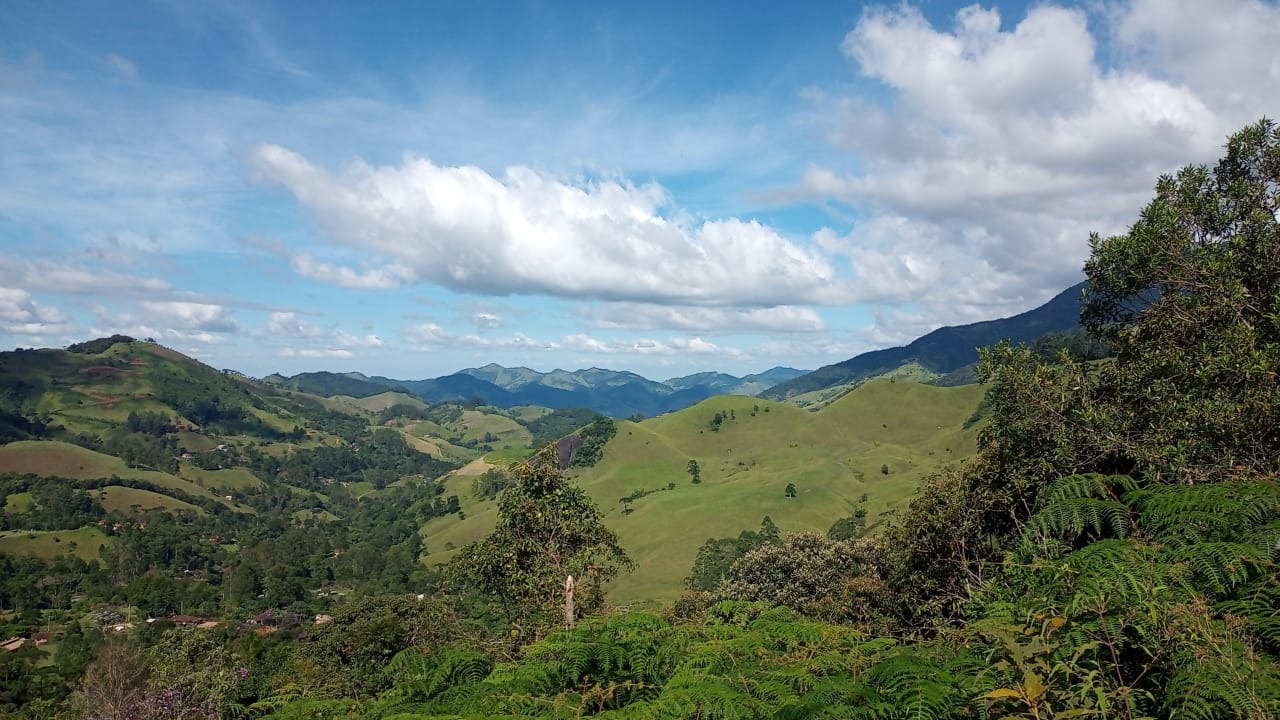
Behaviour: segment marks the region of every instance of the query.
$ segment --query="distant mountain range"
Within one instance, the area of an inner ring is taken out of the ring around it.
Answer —
[[[978,349],[1003,340],[1029,343],[1048,334],[1078,331],[1084,282],[1062,292],[1043,305],[1012,317],[937,329],[904,346],[871,351],[811,372],[780,366],[761,373],[741,377],[715,372],[704,372],[657,382],[631,372],[592,368],[570,372],[558,369],[545,374],[525,367],[510,368],[495,364],[465,369],[451,375],[421,380],[403,380],[352,373],[313,372],[291,376],[272,375],[262,379],[268,383],[323,396],[344,395],[363,397],[400,389],[433,403],[481,400],[485,404],[506,408],[529,404],[555,408],[582,407],[615,417],[652,416],[685,408],[714,395],[750,395],[781,401],[801,394],[855,383],[914,364],[933,376],[953,374],[956,383],[973,382],[971,367],[978,359]]]
[[[890,372],[908,363],[916,363],[926,370],[941,375],[952,373],[978,361],[978,349],[1005,340],[1028,343],[1050,333],[1074,331],[1078,329],[1083,294],[1086,284],[1082,282],[1060,293],[1042,306],[1011,317],[957,326],[942,327],[923,336],[907,345],[868,352],[852,358],[776,384],[758,394],[762,398],[784,400],[795,395],[854,382]]]
[[[389,389],[406,391],[431,403],[480,400],[485,404],[507,408],[524,405],[537,405],[553,408],[584,407],[615,417],[626,417],[638,414],[652,416],[684,408],[712,396],[726,394],[755,395],[777,383],[804,375],[808,371],[781,367],[742,377],[710,372],[675,378],[660,383],[631,372],[592,368],[571,372],[559,369],[544,373],[523,367],[509,368],[491,363],[483,367],[465,369],[451,375],[421,380],[404,380],[353,373],[312,372],[286,377],[275,373],[262,379],[266,383],[323,396],[345,395],[365,397],[385,392]]]

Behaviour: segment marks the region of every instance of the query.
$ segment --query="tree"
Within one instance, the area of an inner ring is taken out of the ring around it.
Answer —
[[[829,529],[827,533],[827,538],[833,540],[851,540],[860,537],[865,530],[867,511],[864,507],[858,507],[848,516],[836,521]]]
[[[84,717],[93,720],[130,720],[143,716],[140,710],[145,703],[147,687],[148,669],[145,658],[137,651],[123,641],[114,641],[105,645],[89,665],[72,699],[73,705],[83,710]]]
[[[810,532],[789,534],[782,543],[764,543],[748,552],[734,563],[729,573],[726,595],[732,599],[753,601],[762,600],[791,607],[800,612],[830,620],[862,619],[869,615],[868,598],[881,593],[883,588],[875,562],[878,558],[876,546],[868,541],[835,541]]]
[[[1100,379],[1098,394],[1111,399],[1093,421],[1106,439],[1129,458],[1138,472],[1190,482],[1223,478],[1243,468],[1264,473],[1280,471],[1280,379],[1275,371],[1280,365],[1280,127],[1265,119],[1234,134],[1227,143],[1225,156],[1212,168],[1196,164],[1157,181],[1156,195],[1127,234],[1107,238],[1091,237],[1092,254],[1085,268],[1089,281],[1083,317],[1086,327],[1113,343],[1117,359]]]
[[[512,623],[550,627],[561,619],[561,590],[566,577],[572,574],[577,582],[576,604],[579,615],[598,609],[604,602],[603,584],[633,565],[612,532],[604,526],[599,511],[582,489],[566,483],[558,470],[555,444],[551,445],[513,468],[514,484],[500,496],[497,527],[487,539],[466,545],[445,571],[450,588],[477,593],[495,603]]]
[[[700,484],[700,467],[696,460],[690,459],[687,464],[687,471],[691,478],[692,484]]]
[[[890,471],[888,465],[886,464],[882,464],[880,471],[883,475],[888,475]]]
[[[794,483],[788,483],[785,488],[784,492],[784,496],[788,498],[795,498],[797,495],[797,489]]]
[[[759,531],[744,530],[735,538],[710,538],[700,547],[696,556],[689,575],[683,582],[688,589],[698,591],[714,591],[718,589],[734,564],[748,552],[763,544],[775,544],[780,542],[780,531],[769,515],[762,519]]]

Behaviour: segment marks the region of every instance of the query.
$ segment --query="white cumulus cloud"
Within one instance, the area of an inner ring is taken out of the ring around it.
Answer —
[[[598,299],[758,306],[834,302],[844,297],[834,266],[815,248],[789,240],[763,224],[733,218],[698,222],[663,215],[670,198],[662,187],[609,180],[569,181],[515,165],[498,177],[473,166],[444,167],[422,158],[407,158],[397,167],[373,167],[357,161],[340,174],[329,173],[299,154],[277,145],[260,145],[251,156],[260,177],[285,187],[319,222],[333,242],[388,260],[385,268],[361,272],[318,262],[305,255],[294,256],[294,268],[306,276],[354,286],[383,287],[419,279],[458,291],[485,294],[537,294]]]
[[[150,321],[173,328],[225,333],[238,331],[238,327],[235,321],[224,307],[217,304],[180,301],[143,301],[138,304],[147,315]]]
[[[910,4],[867,9],[840,46],[862,75],[889,89],[888,101],[869,96],[813,94],[837,146],[851,154],[846,165],[837,157],[809,167],[803,182],[812,197],[836,199],[857,209],[860,220],[851,231],[821,233],[818,240],[828,251],[846,256],[854,270],[856,298],[875,303],[916,303],[935,324],[961,322],[1026,309],[1079,279],[1090,232],[1123,232],[1151,196],[1156,178],[1187,163],[1214,160],[1230,132],[1270,112],[1280,87],[1280,7],[1252,0],[1213,2],[1138,0],[1098,7],[1092,17],[1083,9],[1038,3],[1014,18],[974,4],[955,13],[950,27],[936,26]]]
[[[57,308],[36,302],[25,289],[0,287],[0,332],[12,334],[21,334],[43,336],[69,332],[71,324],[66,316]]]

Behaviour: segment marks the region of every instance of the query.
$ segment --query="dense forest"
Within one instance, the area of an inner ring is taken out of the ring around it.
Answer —
[[[633,563],[588,498],[561,474],[555,446],[476,486],[499,497],[495,533],[467,547],[438,575],[417,566],[417,522],[450,508],[430,481],[345,508],[353,522],[274,526],[224,511],[161,514],[123,533],[102,562],[0,558],[0,577],[41,580],[0,586],[10,628],[42,622],[40,612],[75,613],[77,597],[106,594],[152,609],[194,608],[217,617],[274,607],[270,633],[242,632],[233,623],[206,630],[160,623],[117,635],[107,622],[64,635],[52,663],[34,668],[33,647],[0,653],[0,709],[25,718],[581,718],[1268,718],[1280,716],[1280,485],[1280,128],[1265,120],[1231,136],[1221,161],[1160,178],[1151,202],[1123,235],[1092,238],[1082,317],[1090,342],[1054,341],[1061,351],[1003,343],[983,350],[976,374],[988,389],[978,455],[928,480],[910,503],[870,535],[859,512],[826,531],[783,534],[766,518],[758,529],[705,545],[681,599],[659,615],[608,608],[603,588]],[[411,472],[390,440],[370,432],[354,457],[316,453],[269,469],[306,489],[327,476]],[[2,481],[40,498],[25,527],[57,528],[110,515],[66,487],[10,476]],[[319,599],[310,591],[331,575],[351,581],[347,597]],[[297,495],[266,493],[249,501],[262,512]],[[235,535],[238,553],[190,539]],[[324,602],[325,623],[309,617]]]

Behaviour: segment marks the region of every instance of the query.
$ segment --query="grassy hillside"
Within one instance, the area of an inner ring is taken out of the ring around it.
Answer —
[[[166,495],[141,489],[119,486],[107,486],[94,491],[103,507],[109,512],[136,513],[159,509],[166,510],[183,510],[199,514],[205,513],[203,509],[191,504]]]
[[[983,395],[979,386],[943,388],[881,378],[866,383],[817,412],[755,398],[718,396],[679,412],[641,422],[617,421],[618,434],[606,447],[603,460],[593,468],[572,471],[572,477],[592,496],[638,566],[635,572],[614,582],[610,598],[617,603],[667,602],[677,597],[699,546],[710,537],[734,536],[757,525],[768,514],[784,532],[805,529],[825,532],[834,521],[849,514],[865,492],[871,524],[911,496],[922,477],[950,461],[973,453],[977,430],[962,428]],[[476,502],[470,491],[470,479],[459,474],[450,480],[449,492],[461,498],[466,518],[434,518],[424,529],[431,563],[449,559],[453,549],[487,534],[496,518],[496,501]],[[638,490],[655,491],[633,501],[628,515],[619,500]],[[701,483],[693,486],[686,468],[692,459],[701,467]],[[783,496],[788,482],[798,487],[795,499]],[[715,415],[723,418],[715,431]]]
[[[19,530],[9,531],[0,531],[0,553],[4,553],[49,558],[72,554],[85,560],[98,560],[100,549],[112,541],[97,527],[84,527],[74,530],[42,531]]]
[[[0,472],[59,477],[77,480],[89,480],[114,477],[143,480],[162,490],[177,490],[197,497],[210,496],[222,504],[241,512],[249,512],[249,509],[221,497],[212,495],[210,490],[201,487],[195,483],[167,473],[129,467],[119,458],[59,441],[18,441],[0,447]],[[241,473],[231,472],[242,481]]]

